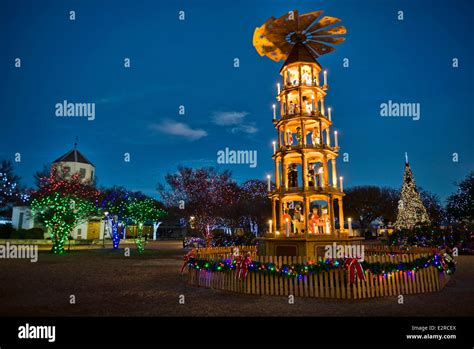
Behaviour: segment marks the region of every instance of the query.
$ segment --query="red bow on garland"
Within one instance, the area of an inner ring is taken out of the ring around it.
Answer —
[[[236,278],[239,279],[246,278],[246,277],[248,273],[248,269],[251,263],[252,262],[249,254],[248,253],[245,257],[240,255],[236,257]]]
[[[193,248],[192,250],[185,254],[183,258],[184,262],[184,263],[181,270],[181,274],[182,274],[188,263],[190,259],[195,257],[195,251]]]
[[[350,258],[346,260],[345,265],[347,267],[348,271],[348,279],[350,284],[354,284],[357,276],[357,278],[363,281],[366,281],[365,276],[363,269],[358,260],[358,259],[354,258]]]

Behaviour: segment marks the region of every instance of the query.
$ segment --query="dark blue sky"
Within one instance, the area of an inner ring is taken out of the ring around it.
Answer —
[[[253,30],[272,16],[278,17],[295,8],[302,13],[322,9],[329,15],[341,18],[348,31],[347,38],[335,51],[318,60],[328,71],[330,89],[325,103],[333,107],[333,120],[340,135],[341,152],[349,152],[350,162],[338,161],[338,173],[344,176],[345,186],[372,184],[399,187],[402,180],[404,152],[408,151],[417,184],[444,198],[455,189],[454,182],[460,180],[474,168],[471,139],[473,127],[473,1],[410,0],[332,1],[151,1],[32,1],[2,1],[0,7],[0,111],[1,121],[0,158],[12,159],[17,151],[23,155],[16,168],[26,184],[31,185],[33,172],[72,148],[75,136],[79,137],[79,150],[95,164],[100,185],[120,185],[154,194],[156,183],[180,164],[196,167],[216,165],[217,151],[227,148],[258,151],[258,166],[228,165],[239,182],[252,178],[263,178],[273,172],[271,141],[276,137],[270,114],[281,64],[258,55],[252,45]],[[417,122],[407,118],[384,118],[379,115],[380,104],[388,101],[421,103],[421,119]],[[88,121],[84,118],[60,118],[55,116],[55,104],[63,101],[96,103],[96,120]],[[224,112],[233,112],[241,116],[239,125],[217,126],[212,117]],[[125,57],[131,58],[131,69],[125,69],[122,64]],[[178,115],[178,105],[186,105],[186,116]],[[22,58],[22,69],[14,68],[14,59]],[[177,20],[180,9],[186,12],[186,21]],[[69,10],[76,10],[76,21],[69,21]],[[123,162],[124,152],[131,153],[131,163]],[[459,69],[452,68],[452,58],[459,58]],[[343,68],[341,61],[349,57],[351,67]],[[404,11],[404,21],[397,21],[398,10]],[[233,68],[233,60],[240,58],[240,69]],[[459,153],[459,163],[452,162],[453,152]]]

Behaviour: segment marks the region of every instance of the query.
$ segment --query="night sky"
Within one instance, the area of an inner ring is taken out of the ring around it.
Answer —
[[[326,15],[341,18],[348,31],[347,38],[334,52],[318,59],[328,71],[329,88],[325,106],[331,106],[342,152],[350,155],[347,164],[338,159],[338,174],[344,176],[344,187],[368,184],[401,187],[405,152],[407,152],[418,185],[444,198],[456,189],[454,184],[474,169],[472,152],[473,106],[473,2],[469,0],[351,1],[198,1],[91,1],[14,1],[0,2],[0,112],[1,120],[0,159],[14,160],[14,153],[21,153],[22,161],[14,166],[26,185],[33,186],[33,173],[72,148],[75,137],[79,137],[78,149],[95,165],[100,186],[122,185],[157,196],[156,184],[180,165],[195,167],[216,165],[217,152],[226,148],[258,151],[258,166],[242,165],[218,166],[232,170],[238,183],[253,178],[263,179],[273,170],[271,141],[277,137],[271,121],[278,72],[282,64],[258,55],[252,44],[253,30],[272,16],[278,17],[295,8],[302,13],[323,9]],[[385,118],[380,116],[380,104],[388,101],[421,103],[421,118],[417,121],[407,118]],[[92,122],[85,118],[63,118],[55,116],[55,103],[68,102],[96,103],[96,117]],[[76,11],[76,21],[69,21],[69,10]],[[131,68],[124,68],[124,58],[131,58]],[[240,68],[233,68],[233,58],[240,58]],[[459,58],[459,68],[452,68],[452,58]],[[179,105],[185,105],[186,115],[178,115]],[[178,19],[179,10],[185,11],[185,22]],[[452,162],[452,153],[459,153],[459,162]],[[21,58],[21,68],[15,68],[15,58]],[[349,68],[343,68],[343,58],[349,58]],[[397,20],[397,13],[404,11],[404,21]],[[132,157],[129,163],[123,161],[126,152]]]

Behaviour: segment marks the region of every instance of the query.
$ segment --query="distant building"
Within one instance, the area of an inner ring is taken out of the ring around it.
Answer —
[[[71,177],[74,173],[80,173],[83,182],[89,182],[93,183],[95,178],[95,166],[81,153],[75,148],[52,162],[52,167],[56,167],[57,173],[61,175],[62,178],[67,179]]]
[[[15,206],[13,207],[12,218],[12,227],[18,230],[21,229],[31,229],[35,227],[34,216],[33,218],[32,212],[29,206]]]

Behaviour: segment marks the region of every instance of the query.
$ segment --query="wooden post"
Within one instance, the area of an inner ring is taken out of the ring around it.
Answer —
[[[302,158],[302,173],[303,179],[302,177],[303,187],[305,191],[308,189],[308,165],[306,156],[304,152],[303,151]]]
[[[337,180],[336,163],[336,159],[331,159],[332,171],[332,177],[333,187],[336,188],[337,186]]]
[[[323,136],[322,125],[321,119],[319,119],[319,125],[320,141],[320,145],[325,144],[323,140]]]
[[[278,202],[278,224],[280,233],[282,234],[283,225],[282,218],[283,207],[283,203],[281,199],[279,199]],[[276,228],[275,232],[277,230]]]
[[[274,189],[279,190],[280,188],[280,181],[279,164],[279,157],[277,156],[274,161],[275,161],[275,182],[276,188]]]
[[[277,211],[276,202],[276,198],[272,198],[272,230],[274,235],[276,230],[277,230],[276,216],[276,209]]]
[[[332,235],[335,235],[335,226],[334,209],[334,205],[333,198],[332,194],[329,195],[328,206],[328,211],[330,218],[330,230]]]
[[[277,142],[278,149],[280,149],[282,145],[281,138],[281,127],[278,127],[277,131],[278,137],[278,144]]]
[[[305,224],[305,233],[306,237],[308,237],[309,231],[309,224],[310,206],[310,201],[308,196],[305,196],[304,199],[305,203],[304,201]],[[306,256],[309,256],[308,251],[306,251]],[[306,245],[308,249],[308,244],[306,244]]]
[[[344,232],[345,230],[344,221],[343,204],[343,200],[341,195],[338,199],[339,217],[340,232]]]
[[[328,162],[327,155],[324,154],[323,157],[323,165],[324,185],[322,186],[327,187],[329,186],[328,169]]]

